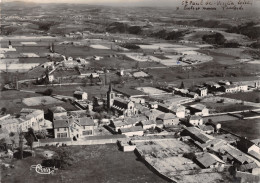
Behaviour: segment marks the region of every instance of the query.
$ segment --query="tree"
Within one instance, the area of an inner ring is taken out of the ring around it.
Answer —
[[[34,137],[32,134],[29,134],[27,137],[27,144],[30,146],[31,150],[33,149]]]
[[[69,167],[67,166],[71,166],[74,160],[75,160],[73,154],[73,152],[68,148],[60,148],[62,149],[57,149],[59,150],[55,153],[58,153],[54,156],[54,160],[55,159],[60,161],[61,168],[64,168],[62,169]]]
[[[2,109],[1,107],[1,113],[2,115],[6,114],[7,110],[4,106]]]
[[[180,89],[184,89],[184,85],[183,80],[180,86]]]

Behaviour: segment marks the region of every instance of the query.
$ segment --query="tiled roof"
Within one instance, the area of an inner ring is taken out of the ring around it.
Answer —
[[[57,120],[53,122],[53,127],[56,128],[69,128],[69,125],[67,120]]]

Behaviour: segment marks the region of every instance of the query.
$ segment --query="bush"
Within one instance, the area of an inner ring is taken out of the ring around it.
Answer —
[[[50,96],[52,95],[53,91],[52,89],[46,89],[43,93],[43,95]]]

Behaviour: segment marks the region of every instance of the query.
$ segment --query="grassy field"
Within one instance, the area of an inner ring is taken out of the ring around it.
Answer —
[[[254,92],[243,93],[227,94],[223,95],[223,97],[225,97],[235,99],[241,100],[245,101],[252,102],[260,103],[260,91],[252,91]]]
[[[75,146],[67,147],[72,150],[75,160],[72,166],[67,169],[63,170],[58,170],[52,175],[41,175],[36,173],[34,169],[30,170],[30,165],[36,165],[41,163],[43,159],[40,154],[44,149],[56,150],[56,148],[52,147],[36,150],[36,157],[34,158],[30,157],[22,160],[13,160],[12,164],[14,164],[15,168],[2,171],[2,182],[24,182],[28,183],[39,182],[46,182],[50,183],[57,182],[78,182],[101,183],[105,182],[118,183],[133,183],[140,182],[159,183],[166,182],[147,168],[143,163],[137,160],[137,158],[133,152],[126,153],[119,151],[117,146],[114,144],[109,145],[104,145],[82,146]],[[5,176],[10,173],[13,176]]]
[[[34,97],[38,97],[42,96],[42,95],[34,93],[18,92],[20,91],[13,90],[9,90],[7,91],[1,91],[0,94],[0,109],[3,108],[3,107],[7,109],[7,113],[10,114],[16,114],[20,112],[22,108],[28,108],[28,106],[23,103],[22,100],[24,98]],[[75,110],[79,109],[75,107],[68,102],[61,102],[61,104],[59,100],[59,102],[54,104],[49,104],[47,103],[43,105],[44,104],[37,105],[29,108],[39,109],[43,109],[46,113],[48,109],[48,108],[52,107],[55,105],[63,106],[66,110]]]
[[[251,140],[251,139],[255,139],[260,138],[260,120],[258,119],[252,119],[248,120],[237,120],[233,121],[221,122],[223,128],[228,130],[239,135],[246,137]]]

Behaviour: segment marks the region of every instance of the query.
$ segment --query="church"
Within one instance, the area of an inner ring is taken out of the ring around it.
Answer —
[[[132,116],[136,115],[138,111],[135,107],[135,106],[134,102],[122,98],[116,97],[115,92],[113,90],[111,84],[107,93],[107,108],[112,110],[113,111],[118,112],[119,115],[124,115],[126,117]]]

